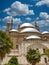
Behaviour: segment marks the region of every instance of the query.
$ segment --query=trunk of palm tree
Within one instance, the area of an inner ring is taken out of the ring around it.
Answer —
[[[36,63],[34,62],[32,62],[32,65],[36,65]]]
[[[49,61],[49,56],[48,58],[48,63]]]
[[[1,58],[0,60],[0,65],[1,65]]]

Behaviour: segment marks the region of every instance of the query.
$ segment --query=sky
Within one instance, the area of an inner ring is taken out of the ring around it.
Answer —
[[[13,17],[13,28],[16,28],[17,30],[18,25],[24,23],[24,22],[28,22],[32,24],[34,24],[35,20],[36,21],[40,28],[41,33],[42,32],[45,31],[49,31],[49,0],[0,0],[0,30],[6,31],[4,30],[6,30],[6,26],[7,22],[11,22],[11,21]]]

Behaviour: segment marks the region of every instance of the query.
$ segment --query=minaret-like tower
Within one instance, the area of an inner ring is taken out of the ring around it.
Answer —
[[[39,26],[38,27],[36,20],[34,24],[35,26],[35,28],[39,31],[40,31]]]
[[[9,33],[9,29],[10,31],[13,27],[13,16],[11,20],[11,21],[7,23],[6,30],[7,33]]]
[[[12,16],[11,23],[10,29],[14,28],[13,27],[13,18]]]
[[[18,29],[19,33],[21,29],[20,27],[20,24],[18,24]]]

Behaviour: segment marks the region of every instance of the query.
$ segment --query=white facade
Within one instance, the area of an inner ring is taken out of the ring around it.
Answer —
[[[3,60],[3,64],[7,63],[12,56],[16,56],[18,59],[19,64],[24,65],[30,65],[27,61],[25,56],[27,53],[27,52],[30,48],[33,49],[38,49],[41,54],[43,53],[43,49],[48,48],[49,48],[49,33],[43,33],[45,34],[41,33],[38,29],[38,25],[37,28],[35,26],[31,26],[33,25],[29,23],[25,23],[21,25],[20,26],[18,29],[19,30],[12,29],[14,30],[8,31],[8,34],[10,34],[10,36],[13,42],[13,46],[14,48],[10,51],[12,52],[8,54]],[[45,61],[44,58],[46,57],[48,59],[46,56],[42,56],[44,57],[41,57],[41,61],[37,64],[40,65],[42,65],[40,64],[45,65]],[[27,24],[27,25],[26,26],[26,24]],[[18,32],[15,32],[16,31]],[[16,47],[17,46],[19,47]]]

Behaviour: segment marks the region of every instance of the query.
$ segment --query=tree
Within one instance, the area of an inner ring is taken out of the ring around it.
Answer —
[[[26,56],[27,61],[33,65],[34,65],[38,62],[40,61],[41,55],[38,50],[33,50],[35,49],[31,50],[33,49],[29,49]]]
[[[14,56],[9,60],[8,64],[4,64],[7,65],[18,65],[18,59]]]
[[[45,53],[44,53],[48,58],[49,61],[49,49],[47,47],[45,50]]]
[[[0,63],[1,63],[1,62],[7,53],[9,53],[13,45],[13,43],[12,43],[10,38],[9,37],[6,33],[7,32],[0,31]],[[0,65],[1,65],[1,64],[0,64]]]

